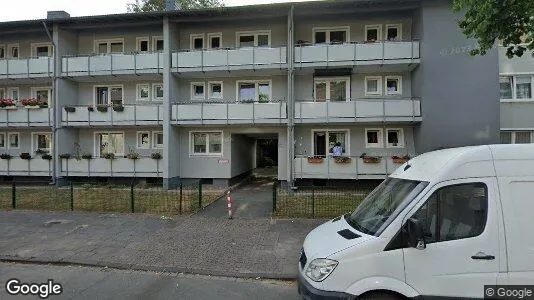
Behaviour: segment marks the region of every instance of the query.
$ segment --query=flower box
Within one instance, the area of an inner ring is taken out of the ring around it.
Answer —
[[[158,160],[162,159],[162,157],[161,153],[157,152],[155,152],[151,154],[151,158],[157,160]]]
[[[308,162],[308,163],[317,164],[323,163],[323,160],[325,160],[321,157],[309,157],[307,158]]]
[[[6,106],[0,107],[0,109],[9,110],[17,110],[18,108],[19,107],[12,105],[14,106]]]
[[[64,106],[64,110],[69,113],[72,113],[76,111],[76,108],[75,107],[67,106],[65,108]]]
[[[93,112],[94,111],[94,107],[92,106],[88,106],[87,109],[88,111]]]
[[[339,157],[334,157],[334,159],[335,163],[342,164],[349,164],[351,163],[351,159],[350,157],[338,156]]]
[[[106,112],[108,111],[108,107],[106,106],[97,106],[97,110],[100,112]]]
[[[363,156],[362,159],[364,163],[367,163],[376,164],[380,163],[381,159],[380,157],[370,156]]]
[[[113,110],[116,112],[123,112],[124,110],[124,106],[120,105],[116,105],[118,106],[113,106]]]
[[[29,109],[39,109],[42,107],[39,105],[27,105],[25,106],[24,107],[24,108]]]
[[[20,156],[20,158],[26,160],[30,160],[32,158],[30,154],[28,153],[21,153]]]
[[[406,155],[407,156],[401,156],[403,157],[397,156],[392,156],[392,159],[393,163],[398,164],[403,164],[407,162],[408,160],[409,162],[410,157]]]

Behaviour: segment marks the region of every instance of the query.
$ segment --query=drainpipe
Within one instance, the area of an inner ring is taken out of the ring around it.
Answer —
[[[54,120],[52,124],[52,135],[53,139],[52,152],[52,162],[53,166],[52,171],[52,180],[51,184],[55,185],[57,181],[56,174],[56,167],[57,159],[56,154],[57,150],[57,146],[55,142],[56,141],[57,125],[56,127],[57,118],[56,114],[57,108],[57,95],[56,90],[57,88],[56,83],[57,79],[56,74],[57,69],[56,65],[58,61],[58,53],[56,45],[48,27],[45,21],[42,22],[45,31],[53,47],[53,60],[54,58],[52,78],[53,84],[53,104],[52,102]]]

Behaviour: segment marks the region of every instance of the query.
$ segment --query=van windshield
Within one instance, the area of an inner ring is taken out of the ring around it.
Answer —
[[[379,236],[383,231],[404,208],[428,185],[428,182],[417,181],[394,178],[389,177],[384,181],[367,196],[354,212],[346,215],[345,218],[350,225],[355,229],[366,234]]]

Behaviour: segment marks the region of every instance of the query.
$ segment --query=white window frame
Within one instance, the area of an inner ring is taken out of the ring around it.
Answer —
[[[49,154],[52,150],[53,144],[52,133],[50,132],[32,132],[31,137],[31,145],[32,153],[34,153],[39,149],[41,149],[47,151]],[[40,148],[36,147],[38,146],[35,139],[39,135],[48,135],[50,139],[50,143],[49,148]]]
[[[382,89],[383,89],[382,85],[383,79],[382,81],[382,76],[365,76],[365,83],[364,81],[365,88],[364,86],[365,92],[365,96],[381,96],[382,94]],[[377,92],[372,92],[368,90],[368,81],[370,81],[371,80],[377,80]]]
[[[97,94],[96,89],[99,87],[107,87],[108,89],[108,101],[107,106],[112,105],[111,94],[111,89],[114,88],[119,88],[120,86],[122,93],[121,97],[122,99],[122,103],[124,106],[124,100],[125,102],[124,95],[124,85],[122,84],[114,84],[112,85],[93,85],[93,105],[95,106],[99,105],[97,103]]]
[[[136,134],[136,148],[139,149],[150,149],[151,145],[151,136],[150,131],[137,131]],[[142,146],[140,142],[141,140],[140,134],[141,135],[143,134],[147,134],[148,136],[148,143],[146,146]]]
[[[346,83],[346,98],[345,102],[349,102],[350,100],[351,81],[349,76],[345,76],[347,77],[315,77],[314,80],[314,84],[313,88],[314,92],[314,102],[317,102],[316,85],[319,82],[326,82],[326,98],[325,102],[330,102],[331,100],[331,94],[330,85],[329,83],[333,81],[345,81]],[[342,101],[331,101],[334,102],[344,102]]]
[[[197,50],[202,50],[206,48],[206,43],[205,34],[203,33],[199,34],[190,34],[190,50],[193,51]],[[202,38],[202,48],[200,49],[195,49],[194,46],[194,40],[200,38]]]
[[[223,86],[223,81],[208,81],[208,85],[207,83],[208,89],[208,93],[207,95],[208,99],[223,99],[224,95]],[[216,97],[212,96],[212,88],[211,90],[213,84],[217,84],[221,86],[221,92],[219,97]]]
[[[404,132],[403,128],[386,128],[386,135],[385,133],[386,144],[387,148],[404,148],[405,145],[404,140]],[[398,143],[397,145],[393,145],[393,144],[389,142],[388,137],[388,133],[391,131],[397,131],[398,133]]]
[[[52,57],[53,55],[53,45],[50,43],[46,43],[46,42],[44,43],[32,43],[31,46],[31,56],[33,57],[37,57],[37,48],[40,47],[44,47],[44,46],[48,47],[48,56],[45,57]]]
[[[17,59],[17,58],[21,58],[20,49],[19,44],[17,43],[7,44],[7,49],[6,58]],[[18,50],[18,55],[17,57],[13,57],[12,55],[12,51],[11,51],[15,46]]]
[[[33,98],[37,98],[37,91],[43,90],[47,90],[48,92],[48,103],[46,103],[50,106],[53,101],[53,96],[52,87],[32,87],[31,90],[31,97]]]
[[[136,40],[136,51],[139,53],[146,53],[150,52],[150,38],[147,36],[143,37],[137,37]],[[141,42],[143,42],[143,41],[147,43],[147,49],[146,51],[142,51],[141,48]]]
[[[365,32],[364,41],[368,42],[372,42],[368,40],[367,41],[367,36],[368,30],[373,29],[378,29],[377,32],[377,40],[373,42],[381,42],[382,34],[382,24],[371,24],[369,25],[365,25]]]
[[[506,132],[510,133],[511,137],[511,140],[510,144],[516,144],[516,133],[519,132],[529,132],[530,134],[530,143],[534,143],[534,134],[533,129],[515,129],[513,130],[501,130],[501,132]]]
[[[346,136],[345,146],[345,153],[343,153],[343,156],[350,156],[350,130],[341,128],[339,129],[328,128],[326,129],[312,129],[311,132],[311,152],[314,156],[315,154],[315,141],[314,137],[316,132],[326,132],[326,141],[328,144],[329,138],[330,131],[331,132],[345,132]],[[325,150],[326,156],[333,156],[331,155],[334,154],[329,152],[328,145],[325,145],[326,149]]]
[[[4,88],[0,88],[0,99],[2,99],[7,98],[7,94]]]
[[[189,131],[189,156],[216,156],[218,157],[223,156],[224,150],[224,132],[221,130],[201,130],[199,131]],[[196,134],[208,134],[208,138],[206,140],[206,153],[195,153],[194,150],[194,144],[193,135]],[[213,153],[209,152],[210,147],[209,134],[212,133],[220,133],[221,137],[221,149],[220,153]]]
[[[207,48],[210,49],[218,49],[223,47],[223,45],[222,32],[218,32],[216,33],[208,33],[207,36]],[[212,44],[212,40],[211,39],[215,37],[218,37],[220,41],[220,47],[218,48],[213,48]]]
[[[258,35],[267,35],[268,37],[268,43],[267,47],[271,47],[272,43],[271,42],[271,30],[259,30],[257,31],[248,31],[236,32],[236,48],[241,48],[240,45],[240,37],[243,36],[254,36],[254,46],[252,47],[258,47]],[[249,46],[245,47],[242,48],[244,48],[251,47]]]
[[[11,149],[15,150],[20,149],[21,140],[20,133],[18,132],[7,132],[7,143],[6,145],[7,149]],[[19,138],[17,138],[18,143],[16,147],[12,147],[11,144],[11,138],[9,138],[13,135],[15,135]]]
[[[164,97],[158,97],[156,93],[157,89],[157,87],[161,87],[162,91],[163,89],[163,83],[156,83],[152,84],[152,100],[155,101],[163,101]]]
[[[391,41],[402,41],[402,24],[398,23],[400,24],[386,24],[385,26],[384,37],[384,41],[389,41],[387,36],[389,27],[390,28],[397,28],[397,30],[398,34],[397,39]]]
[[[21,99],[20,95],[20,91],[18,87],[11,87],[9,88],[8,88],[5,95],[6,97],[7,98],[15,100],[19,100]],[[13,91],[16,91],[18,96],[16,99],[12,96]]]
[[[255,85],[255,97],[254,102],[258,102],[259,100],[259,84],[262,83],[268,83],[269,85],[269,97],[268,102],[272,102],[272,79],[268,79],[264,80],[237,80],[236,83],[236,102],[241,102],[239,98],[239,87],[240,83],[254,83]]]
[[[150,101],[151,99],[151,93],[150,84],[148,83],[141,83],[136,85],[136,100],[139,101]],[[145,98],[141,97],[141,87],[146,87],[148,90],[148,96]]]
[[[191,82],[190,85],[191,96],[191,100],[205,100],[206,98],[206,86],[205,82]],[[195,86],[203,86],[203,96],[200,97],[199,95],[198,98],[195,94]]]
[[[156,135],[160,134],[163,135],[163,131],[153,131],[152,134],[152,148],[155,149],[163,149],[164,147],[164,143],[162,144],[157,144],[157,139]]]
[[[111,44],[114,43],[121,42],[122,44],[122,51],[120,52],[113,52],[116,53],[124,53],[124,49],[125,45],[124,42],[124,38],[116,38],[112,39],[102,39],[94,40],[94,52],[95,54],[104,55],[111,54]],[[102,43],[106,43],[107,45],[107,49],[106,53],[98,53],[98,45]]]
[[[515,101],[519,102],[534,101],[534,74],[518,74],[513,76],[513,91],[512,89],[513,96]],[[530,77],[530,80],[531,98],[517,98],[517,78],[519,77]]]
[[[384,148],[384,130],[381,128],[365,128],[364,136],[365,142],[365,148]],[[377,131],[378,133],[378,143],[368,143],[368,137],[367,135],[369,131]]]
[[[0,49],[3,49],[3,56],[0,56],[0,59],[4,59],[7,58],[7,50],[6,45],[2,44],[0,44]]]
[[[501,77],[506,77],[511,79],[511,98],[508,98],[504,99],[500,98],[500,94],[499,97],[501,102],[506,102],[515,101],[515,76],[513,75],[499,75],[499,86],[501,82],[500,81]],[[500,90],[500,85],[499,88]]]
[[[385,76],[384,83],[384,90],[386,95],[402,95],[402,76],[393,76],[387,75],[389,76]],[[398,84],[397,89],[397,91],[393,92],[389,92],[387,88],[387,81],[390,79],[397,80]]]
[[[98,138],[100,134],[121,134],[123,135],[124,143],[123,148],[126,148],[126,136],[124,131],[96,131],[98,132],[94,132],[94,156],[98,158],[100,157],[102,153],[100,153],[100,147],[99,138]],[[115,153],[113,154],[117,157],[124,156],[125,154],[125,149],[122,149],[123,153]]]
[[[5,146],[1,146],[0,144],[0,149],[6,149],[8,145],[7,136],[5,132],[0,132],[0,137],[3,137],[4,145]]]
[[[152,52],[161,52],[164,50],[157,50],[157,43],[160,39],[165,44],[163,36],[153,36],[152,39]]]
[[[316,44],[316,32],[325,32],[326,34],[326,39],[325,43],[329,44],[331,43],[331,39],[330,34],[332,31],[345,31],[346,33],[346,42],[343,43],[349,43],[350,41],[350,26],[339,26],[337,27],[316,27],[312,28],[312,38],[313,44]]]

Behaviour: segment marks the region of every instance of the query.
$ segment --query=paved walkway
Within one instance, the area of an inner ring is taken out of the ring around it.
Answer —
[[[271,216],[272,208],[272,196],[273,180],[268,178],[256,178],[236,188],[231,194],[235,205],[234,218],[239,219],[250,219],[267,218]],[[221,198],[198,214],[201,216],[212,218],[228,218],[228,214],[226,198]]]

